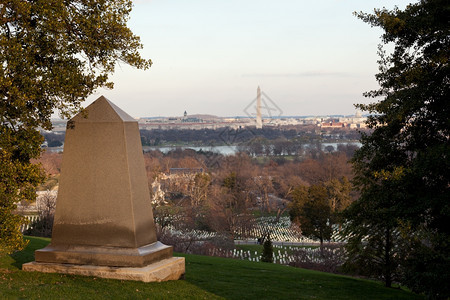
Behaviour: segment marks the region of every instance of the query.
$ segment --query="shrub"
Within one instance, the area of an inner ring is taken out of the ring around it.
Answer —
[[[265,242],[264,242],[263,246],[263,250],[261,258],[261,261],[264,262],[273,263],[273,248],[272,243],[270,239],[270,237],[269,236]]]
[[[309,248],[298,248],[293,252],[292,256],[294,260],[293,262],[289,263],[290,266],[321,271],[326,272],[334,273],[338,273],[341,271],[340,269],[345,260],[345,254],[342,246],[338,245],[326,245],[325,247],[313,249]]]
[[[158,240],[164,244],[173,246],[173,250],[176,252],[192,254],[203,255],[211,255],[213,249],[231,250],[234,249],[234,242],[232,238],[228,236],[218,234],[214,236],[208,237],[204,237],[198,236],[194,233],[188,233],[184,232],[176,233],[171,232],[169,229],[164,229],[162,230],[158,230]],[[220,256],[219,254],[214,256]]]

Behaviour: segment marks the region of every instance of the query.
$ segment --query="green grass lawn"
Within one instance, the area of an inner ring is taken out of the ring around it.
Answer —
[[[41,248],[49,243],[49,239],[28,237],[30,243],[26,250],[13,255],[0,258],[0,299],[422,299],[421,297],[403,290],[385,288],[379,282],[371,281],[272,264],[193,255],[183,255],[186,259],[186,275],[184,280],[159,283],[147,283],[58,274],[49,274],[21,271],[22,264],[34,260],[34,250]]]

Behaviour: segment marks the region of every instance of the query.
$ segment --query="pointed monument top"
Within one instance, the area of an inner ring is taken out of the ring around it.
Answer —
[[[81,122],[136,122],[136,120],[129,115],[110,101],[105,97],[101,96],[87,107],[84,112],[81,112],[72,118],[72,121]]]

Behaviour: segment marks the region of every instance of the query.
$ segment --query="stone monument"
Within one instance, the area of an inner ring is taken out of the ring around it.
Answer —
[[[68,122],[65,141],[61,174],[51,244],[44,248],[35,252],[35,261],[23,265],[23,270],[57,273],[65,273],[119,279],[137,280],[146,282],[155,281],[177,280],[185,273],[185,258],[173,257],[172,248],[157,241],[156,233],[138,126],[135,120],[111,102],[102,96]]]

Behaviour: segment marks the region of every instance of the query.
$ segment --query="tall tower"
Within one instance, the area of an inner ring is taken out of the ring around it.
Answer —
[[[262,124],[261,107],[261,90],[259,86],[258,85],[257,92],[257,97],[256,114],[256,127],[257,129],[261,129],[262,128]]]

